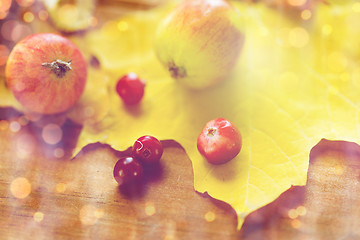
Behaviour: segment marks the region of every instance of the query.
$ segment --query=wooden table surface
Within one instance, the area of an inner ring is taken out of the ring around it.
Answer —
[[[81,127],[66,120],[61,129],[62,140],[54,145],[46,143],[51,139],[59,136],[59,131],[44,131],[47,121],[30,122],[22,115],[10,109],[0,109],[0,239],[168,239],[336,239],[360,239],[359,223],[360,205],[360,147],[354,143],[321,141],[311,152],[307,186],[293,186],[272,203],[250,214],[246,219],[242,229],[238,232],[235,212],[226,204],[195,192],[193,186],[193,174],[191,162],[183,149],[174,140],[162,141],[165,148],[164,154],[159,165],[147,170],[146,177],[140,185],[127,188],[119,188],[112,175],[114,165],[119,157],[129,155],[129,149],[123,152],[115,151],[106,145],[94,144],[88,146],[75,158],[71,159],[71,152]]]
[[[143,183],[127,189],[120,189],[112,175],[114,164],[120,156],[125,156],[128,152],[115,152],[105,145],[95,144],[88,147],[75,159],[70,158],[72,144],[80,128],[66,121],[63,127],[63,140],[54,146],[46,143],[43,138],[48,139],[58,133],[46,133],[35,123],[27,122],[21,115],[10,119],[3,114],[0,118],[0,159],[0,239],[28,239],[31,235],[33,239],[193,239],[235,239],[238,235],[236,228],[236,216],[230,207],[195,192],[193,186],[193,175],[191,163],[183,149],[173,141],[164,141],[165,150],[160,165],[147,170],[147,174]],[[64,156],[62,156],[60,148],[64,150]],[[2,112],[11,115],[8,110]]]

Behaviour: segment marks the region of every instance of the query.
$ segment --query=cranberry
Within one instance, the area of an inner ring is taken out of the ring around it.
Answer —
[[[144,93],[145,85],[145,81],[141,79],[134,73],[129,73],[118,80],[116,87],[116,90],[118,94],[126,105],[134,105],[139,103],[143,97]]]
[[[223,118],[218,118],[208,122],[200,134],[197,140],[197,147],[199,151],[205,158],[209,163],[216,164],[221,164],[229,161],[234,158],[240,151],[242,144],[242,140],[241,135],[237,128],[229,121]]]
[[[116,163],[114,167],[113,174],[115,179],[118,183],[120,186],[138,182],[142,179],[143,175],[143,168],[141,164],[140,164],[138,160],[132,157],[124,157],[119,159]]]
[[[157,139],[155,137],[146,135],[141,137],[136,140],[133,146],[132,153],[134,157],[138,159],[142,162],[146,164],[151,164],[159,162],[160,159],[163,153],[163,148],[161,142]]]

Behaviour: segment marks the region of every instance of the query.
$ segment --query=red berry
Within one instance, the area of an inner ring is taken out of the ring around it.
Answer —
[[[116,181],[117,181],[120,186],[132,183],[135,183],[142,179],[143,173],[143,168],[139,161],[135,159],[132,157],[124,157],[119,159],[116,163],[114,167],[113,174]]]
[[[130,73],[126,75],[119,79],[116,86],[116,90],[118,94],[124,102],[125,104],[130,105],[134,105],[139,103],[143,97],[144,93],[145,85],[145,81],[141,79],[134,73]]]
[[[142,162],[146,164],[151,164],[159,162],[160,159],[163,153],[163,149],[162,145],[160,141],[154,137],[146,135],[141,137],[136,140],[133,146],[132,153],[134,157],[138,159]]]
[[[241,134],[235,126],[229,121],[223,118],[218,118],[208,122],[200,134],[197,140],[197,147],[199,151],[205,158],[209,163],[216,164],[220,164],[225,163],[229,161],[235,157],[240,151],[242,144]]]

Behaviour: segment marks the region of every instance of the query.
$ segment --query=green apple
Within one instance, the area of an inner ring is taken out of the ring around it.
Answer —
[[[182,84],[190,88],[197,89],[203,89],[214,85],[228,78],[238,59],[244,42],[244,35],[239,27],[241,19],[240,14],[227,0],[185,0],[178,5],[164,20],[158,27],[155,38],[155,51],[157,56],[160,61],[166,68],[172,77]]]

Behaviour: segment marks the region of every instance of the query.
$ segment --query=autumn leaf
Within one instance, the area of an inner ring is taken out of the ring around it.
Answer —
[[[360,15],[352,5],[334,6],[320,5],[312,18],[301,25],[261,5],[254,6],[238,3],[236,5],[242,13],[246,43],[235,72],[227,82],[213,89],[195,92],[183,88],[170,78],[156,59],[152,47],[152,40],[157,24],[168,10],[159,9],[143,12],[137,12],[108,23],[100,29],[89,33],[85,39],[88,50],[97,56],[110,79],[108,84],[98,81],[98,89],[107,88],[110,101],[109,113],[100,121],[95,124],[85,124],[77,145],[78,151],[89,143],[98,142],[106,143],[117,149],[126,149],[141,135],[150,134],[162,139],[174,139],[184,147],[193,163],[196,192],[206,192],[212,197],[229,203],[237,212],[239,228],[248,213],[270,202],[291,186],[305,184],[309,151],[323,138],[357,141],[359,133],[358,114],[359,101],[357,97],[358,81],[358,43],[359,32],[354,24],[360,20]],[[229,163],[218,166],[209,165],[200,155],[196,148],[197,136],[206,122],[217,117],[226,117],[237,125],[243,136],[243,148],[240,154]],[[147,81],[146,94],[141,105],[132,108],[124,106],[115,91],[115,84],[118,78],[129,72],[135,72]]]
[[[358,217],[359,213],[357,205],[359,205],[358,186],[360,147],[354,143],[339,141],[331,141],[323,140],[313,148],[310,154],[310,162],[307,182],[305,186],[294,186],[282,194],[273,202],[253,212],[246,217],[241,233],[242,239],[274,239],[278,240],[289,239],[359,239],[359,233],[357,225],[353,223]]]
[[[356,24],[360,21],[359,7],[354,3],[339,5],[318,5],[308,21],[295,22],[279,13],[260,4],[252,5],[234,2],[242,14],[242,30],[246,35],[245,45],[234,73],[225,83],[204,91],[190,91],[177,84],[158,62],[153,51],[153,38],[157,24],[173,6],[166,6],[145,11],[137,11],[106,23],[100,28],[80,37],[71,37],[82,49],[86,56],[94,56],[100,61],[101,69],[91,69],[86,93],[68,117],[83,125],[75,153],[90,143],[98,142],[105,143],[118,150],[126,149],[139,137],[146,134],[153,135],[160,139],[173,139],[182,145],[192,161],[195,190],[202,193],[207,192],[211,197],[229,203],[238,214],[238,227],[240,228],[246,215],[272,201],[291,186],[305,184],[310,150],[323,138],[358,142],[360,130],[359,121],[359,46],[358,41],[360,34]],[[243,147],[240,154],[227,164],[215,166],[207,163],[196,150],[196,140],[205,123],[216,117],[226,117],[238,127],[243,137]],[[128,72],[135,72],[147,82],[145,97],[139,106],[129,107],[124,106],[114,90],[117,79]]]

